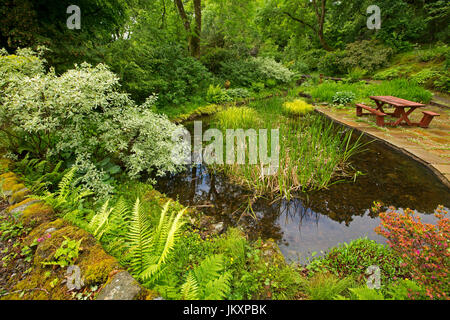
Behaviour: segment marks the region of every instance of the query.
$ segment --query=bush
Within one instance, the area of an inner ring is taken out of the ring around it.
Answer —
[[[251,84],[251,89],[255,92],[257,93],[263,91],[265,88],[265,84],[261,82],[255,82]]]
[[[407,209],[402,213],[395,210],[380,214],[381,226],[377,227],[375,231],[386,238],[391,249],[404,259],[401,267],[410,271],[414,280],[425,288],[427,296],[432,299],[447,299],[450,291],[450,277],[448,273],[448,264],[450,257],[449,242],[450,244],[450,226],[446,211],[441,207],[436,210],[435,215],[438,220],[436,225],[423,223],[420,218],[411,210]]]
[[[347,81],[351,82],[352,83],[357,82],[363,79],[363,78],[367,73],[367,71],[357,67],[357,68],[352,69],[348,74],[347,77]]]
[[[93,67],[88,64],[84,64],[57,77],[53,70],[45,74],[40,67],[33,69],[37,72],[29,76],[13,69],[0,74],[2,86],[0,101],[0,124],[3,129],[2,136],[8,143],[8,151],[17,155],[29,153],[32,157],[54,161],[64,160],[68,164],[75,164],[82,175],[79,180],[88,188],[104,195],[112,191],[112,187],[104,184],[105,174],[98,164],[109,157],[126,168],[130,177],[136,177],[144,171],[160,174],[177,171],[178,167],[171,159],[172,152],[178,147],[170,135],[179,128],[165,117],[151,112],[152,106],[156,100],[155,96],[148,98],[146,102],[138,107],[126,94],[118,92],[119,86],[119,79],[103,64]],[[31,58],[30,63],[35,64],[35,60]],[[16,63],[14,59],[10,58],[11,63]],[[18,60],[23,60],[19,55]]]
[[[327,270],[332,273],[341,278],[346,277],[365,277],[365,273],[368,267],[375,265],[379,267],[381,272],[381,283],[385,285],[399,277],[406,277],[410,274],[403,268],[402,259],[387,247],[372,240],[365,238],[361,239],[357,239],[334,248],[323,257],[315,259],[306,267],[312,271],[316,271]]]
[[[156,47],[140,43],[132,42],[125,40],[119,40],[112,44],[106,60],[111,67],[113,71],[119,75],[124,89],[132,95],[132,98],[140,103],[144,102],[150,93],[155,93],[159,95],[158,105],[179,104],[186,103],[190,97],[199,94],[207,88],[207,84],[211,81],[212,76],[204,66],[198,60],[186,55],[184,48],[174,45],[168,45]]]
[[[319,63],[322,57],[326,55],[327,53],[328,52],[322,49],[314,49],[306,52],[301,56],[298,60],[302,61],[308,68],[303,71],[305,72],[318,70]],[[302,72],[301,70],[298,70],[298,72]]]
[[[225,89],[221,88],[218,84],[217,86],[210,85],[207,91],[206,98],[207,101],[211,103],[221,103],[228,102],[232,100]]]
[[[289,83],[292,79],[294,75],[290,70],[282,65],[271,58],[254,58],[257,66],[257,71],[260,75],[262,79],[275,80],[279,83],[283,83],[284,84]]]
[[[318,64],[318,68],[320,72],[322,72],[327,75],[343,75],[347,73],[347,67],[341,62],[346,56],[346,52],[342,50],[337,50],[332,52],[327,52],[320,60]]]
[[[450,48],[446,45],[441,45],[443,46],[438,46],[430,48],[429,49],[419,50],[418,55],[420,61],[423,62],[427,62],[431,61],[440,62],[444,61],[450,52]]]
[[[400,78],[407,78],[410,73],[412,70],[412,66],[395,66],[397,67],[392,67],[382,71],[376,73],[373,78],[377,80],[390,80]]]
[[[365,70],[369,73],[371,73],[387,64],[394,53],[392,49],[376,41],[362,40],[364,41],[359,41],[346,45],[346,52],[345,56],[342,60],[343,64],[347,70],[351,70],[355,68],[360,68]]]
[[[221,66],[222,62],[237,60],[238,58],[235,52],[223,48],[219,48],[215,47],[207,51],[201,56],[200,61],[207,67],[209,71],[217,75],[221,72]]]
[[[296,116],[301,116],[313,111],[314,107],[311,105],[302,100],[297,99],[291,102],[285,102],[283,105],[285,112],[291,115]]]
[[[321,58],[318,67],[320,71],[328,75],[343,75],[356,68],[364,70],[368,73],[371,73],[387,64],[394,52],[392,49],[383,45],[376,41],[370,41],[365,40],[356,42],[347,45],[345,50],[338,50],[331,52],[329,52]]]
[[[236,88],[234,89],[230,89],[226,91],[228,95],[229,96],[234,99],[242,99],[250,97],[250,93],[247,89],[243,88]]]
[[[356,97],[354,93],[350,91],[345,91],[341,92],[336,92],[336,93],[333,97],[333,102],[334,104],[343,105],[350,103],[354,101]]]
[[[229,80],[234,84],[244,87],[250,87],[252,83],[261,82],[265,82],[268,80],[272,80],[276,82],[272,84],[285,84],[292,81],[294,74],[290,70],[271,58],[249,58],[249,59],[225,61],[221,63],[221,67],[220,76],[225,79]]]

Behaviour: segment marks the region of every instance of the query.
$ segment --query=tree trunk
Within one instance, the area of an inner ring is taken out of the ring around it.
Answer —
[[[175,0],[176,5],[181,19],[182,19],[183,23],[185,29],[188,34],[188,43],[190,54],[194,57],[198,58],[200,55],[201,33],[202,23],[202,19],[201,0],[193,0],[194,4],[194,29],[191,28],[191,22],[185,11],[184,6],[182,0]]]
[[[325,39],[323,32],[324,25],[326,12],[326,1],[328,0],[321,0],[321,4],[320,9],[318,6],[316,0],[312,0],[313,5],[315,10],[314,9],[317,18],[318,20],[318,27],[319,25],[317,32],[319,39],[320,42],[323,48],[328,51],[332,51],[332,49],[328,44]]]

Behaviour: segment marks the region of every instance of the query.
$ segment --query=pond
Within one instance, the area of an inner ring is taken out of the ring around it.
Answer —
[[[207,167],[200,165],[187,169],[182,173],[158,179],[156,189],[179,201],[184,205],[197,208],[206,214],[216,216],[216,220],[224,222],[226,226],[242,226],[251,238],[275,239],[287,259],[304,262],[314,252],[323,252],[340,243],[347,242],[360,237],[367,237],[383,243],[384,239],[374,232],[374,228],[379,225],[379,217],[370,210],[374,201],[381,201],[386,207],[407,208],[415,209],[425,222],[434,223],[434,210],[440,205],[450,208],[450,191],[428,168],[378,141],[373,141],[365,147],[365,151],[355,156],[352,160],[353,168],[365,174],[352,181],[331,185],[329,189],[299,194],[297,198],[290,201],[282,200],[277,201],[261,198],[252,205],[252,215],[243,213],[248,205],[249,192],[231,183],[222,174],[214,172]],[[370,142],[369,138],[363,137],[363,142]]]

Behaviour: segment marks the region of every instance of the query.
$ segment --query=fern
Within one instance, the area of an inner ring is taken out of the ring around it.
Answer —
[[[214,256],[207,257],[201,264],[188,274],[186,281],[181,288],[181,299],[190,300],[220,300],[226,298],[230,291],[230,282],[232,277],[230,272],[222,273],[223,269],[223,255],[212,255]]]
[[[198,300],[200,299],[200,295],[198,283],[193,273],[192,272],[188,274],[186,281],[181,287],[181,298],[184,300]]]
[[[127,238],[129,249],[130,270],[143,281],[149,283],[157,281],[165,271],[165,265],[169,260],[177,239],[178,239],[180,230],[184,223],[181,218],[187,209],[178,212],[168,213],[170,204],[170,201],[165,205],[161,213],[158,225],[154,228],[152,228],[149,216],[142,208],[139,200],[137,198],[133,211]]]
[[[385,300],[384,295],[380,292],[374,289],[371,289],[367,287],[361,287],[357,288],[351,288],[349,289],[350,293],[350,298],[342,297],[344,296],[338,295],[335,300]]]
[[[78,168],[74,167],[66,173],[62,178],[58,185],[58,189],[55,193],[47,192],[47,194],[43,196],[37,196],[33,197],[45,202],[51,206],[56,210],[59,210],[65,212],[70,212],[74,211],[76,207],[80,205],[82,199],[92,194],[92,192],[88,190],[83,190],[80,186],[76,187],[73,186],[74,175],[75,175],[77,169]]]
[[[114,209],[115,208],[109,208],[109,200],[107,200],[102,207],[99,213],[94,216],[89,224],[89,231],[91,231],[95,238],[96,237],[100,241],[108,226],[108,220],[111,213]]]

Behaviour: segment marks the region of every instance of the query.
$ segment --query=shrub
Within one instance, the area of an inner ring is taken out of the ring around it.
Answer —
[[[386,65],[394,53],[392,49],[376,41],[362,40],[364,41],[359,41],[346,45],[346,52],[345,56],[342,60],[343,64],[347,70],[351,70],[355,68],[360,68],[365,70],[370,73]]]
[[[200,61],[207,67],[209,71],[217,75],[221,72],[221,66],[222,62],[234,60],[238,59],[236,53],[232,51],[227,49],[214,47],[214,48],[208,50],[201,56]]]
[[[425,85],[426,84],[436,76],[437,72],[435,71],[431,68],[426,68],[417,73],[411,77],[412,80],[421,85]]]
[[[448,93],[450,90],[450,72],[448,71],[443,71],[445,72],[440,72],[436,74],[436,77],[433,82],[433,87],[438,90],[442,92]]]
[[[312,50],[306,51],[300,58],[299,60],[303,61],[303,63],[309,68],[304,72],[311,71],[315,71],[318,69],[319,63],[322,57],[326,55],[327,51],[326,51],[322,49],[314,49]],[[301,69],[296,71],[301,72]]]
[[[336,93],[333,97],[333,102],[334,104],[343,105],[350,103],[354,101],[356,97],[354,93],[350,91],[345,91],[341,92],[336,92]]]
[[[217,86],[210,85],[207,91],[206,98],[207,101],[211,103],[220,103],[227,102],[232,100],[225,89],[221,88],[218,84]]]
[[[221,67],[220,76],[231,81],[231,83],[244,87],[250,87],[252,83],[260,82],[264,82],[268,80],[273,80],[277,83],[289,83],[293,78],[294,74],[287,68],[273,59],[263,57],[265,58],[252,58],[237,60],[226,61],[221,63]]]
[[[324,73],[328,75],[342,75],[346,73],[347,69],[342,62],[346,55],[346,52],[342,50],[337,50],[332,52],[328,52],[321,58],[319,64],[318,62],[318,67],[319,71]]]
[[[422,62],[426,62],[433,61],[440,62],[445,60],[447,56],[450,52],[450,48],[446,45],[441,45],[443,46],[438,46],[427,49],[419,50],[418,55],[420,61]]]
[[[381,225],[374,230],[386,238],[389,245],[392,249],[404,259],[402,267],[410,271],[414,280],[425,288],[427,296],[432,299],[447,299],[450,291],[450,277],[448,273],[448,264],[450,257],[449,242],[450,244],[450,226],[446,211],[441,207],[436,210],[435,215],[438,220],[436,225],[423,223],[420,217],[415,215],[414,211],[407,209],[402,213],[393,209],[389,212],[380,214]]]
[[[301,116],[313,111],[314,107],[311,105],[302,100],[298,99],[291,102],[285,102],[283,105],[284,111],[291,115],[297,116]]]
[[[143,42],[123,40],[119,40],[113,42],[107,55],[106,60],[111,69],[119,75],[124,89],[131,94],[132,98],[140,103],[144,102],[150,93],[155,93],[159,95],[158,105],[179,104],[187,102],[191,96],[198,94],[206,89],[209,81],[211,80],[212,76],[200,61],[192,57],[187,56],[183,47],[171,44],[156,46]]]
[[[220,74],[219,72],[220,77],[224,79],[228,79],[234,85],[244,87],[250,87],[253,82],[257,82],[261,80],[257,71],[258,70],[256,61],[253,59],[236,59],[232,60],[228,60],[221,63]]]
[[[376,73],[373,78],[377,80],[390,80],[398,78],[405,78],[409,75],[412,70],[412,66],[396,66],[398,67],[393,67]]]
[[[251,87],[253,91],[257,93],[263,91],[265,88],[265,84],[261,82],[255,82],[251,84]]]
[[[93,67],[88,64],[84,64],[57,77],[53,70],[45,74],[40,67],[34,75],[28,75],[13,71],[0,74],[0,82],[3,83],[0,100],[0,124],[3,128],[2,135],[8,142],[8,151],[17,155],[29,153],[33,157],[57,162],[63,159],[67,164],[74,163],[78,167],[81,181],[88,188],[94,191],[100,191],[102,195],[112,191],[111,187],[105,189],[105,173],[99,164],[108,157],[125,167],[130,177],[136,177],[144,171],[160,174],[175,171],[180,167],[171,160],[172,153],[178,146],[172,139],[172,133],[179,128],[170,122],[165,116],[156,114],[151,111],[152,106],[156,100],[155,96],[148,98],[146,102],[138,107],[126,94],[118,92],[119,86],[119,79],[103,64]]]
[[[273,58],[255,58],[254,60],[257,66],[257,71],[263,79],[275,80],[280,83],[289,83],[292,79],[294,75],[289,69],[285,67],[280,63],[276,62]]]
[[[234,99],[245,98],[246,98],[250,97],[250,93],[247,89],[243,88],[237,88],[233,89],[230,89],[226,91],[228,95],[229,96]]]
[[[341,75],[345,74],[350,70],[357,68],[364,70],[368,73],[371,73],[387,64],[394,52],[392,49],[383,45],[376,41],[363,40],[356,42],[347,45],[345,50],[338,50],[331,52],[329,52],[321,58],[318,66],[320,71],[330,75]]]
[[[351,70],[347,76],[347,80],[352,83],[360,81],[367,73],[367,71],[357,67],[352,69]]]
[[[365,277],[365,273],[368,267],[375,265],[379,267],[381,272],[381,283],[384,285],[399,277],[406,277],[410,274],[402,268],[403,260],[387,247],[372,240],[365,238],[357,239],[339,246],[332,249],[323,257],[315,259],[306,267],[313,271],[319,271],[324,269],[340,277]]]

